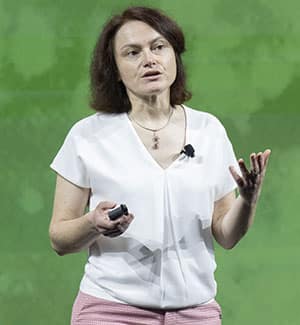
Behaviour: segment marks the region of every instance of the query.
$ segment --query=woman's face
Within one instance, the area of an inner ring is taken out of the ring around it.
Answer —
[[[128,92],[140,97],[158,95],[169,89],[176,77],[176,61],[174,49],[168,41],[160,34],[150,26],[140,21],[134,20],[126,23],[120,28],[116,34],[114,42],[114,49],[115,59],[119,73],[119,77],[124,84]]]

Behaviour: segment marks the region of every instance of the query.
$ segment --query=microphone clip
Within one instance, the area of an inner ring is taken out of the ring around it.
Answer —
[[[195,153],[195,151],[192,145],[190,144],[186,144],[188,145],[185,145],[183,150],[179,153],[183,153],[188,157],[193,157],[191,158],[195,157],[194,151]]]

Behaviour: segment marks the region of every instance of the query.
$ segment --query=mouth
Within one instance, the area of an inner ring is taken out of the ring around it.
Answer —
[[[147,71],[144,75],[143,73],[142,78],[152,79],[155,78],[159,77],[162,74],[157,70],[153,70],[151,71]]]

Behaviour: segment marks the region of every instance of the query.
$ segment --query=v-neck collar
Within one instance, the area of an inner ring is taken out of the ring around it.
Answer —
[[[162,167],[154,158],[150,153],[146,147],[137,133],[130,120],[128,116],[128,113],[124,113],[124,118],[129,127],[130,130],[136,140],[138,146],[140,147],[144,154],[145,158],[149,160],[152,164],[155,167],[164,172],[165,172],[173,167],[179,161],[180,157],[180,155],[170,164],[165,168]],[[182,151],[184,147],[184,146],[189,143],[190,139],[190,133],[189,131],[190,127],[190,123],[188,113],[188,109],[183,105],[180,106],[184,109],[185,121],[185,139],[184,144],[181,149]]]

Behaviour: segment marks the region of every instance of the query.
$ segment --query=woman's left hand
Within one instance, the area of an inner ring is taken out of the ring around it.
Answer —
[[[242,175],[241,177],[236,171],[233,166],[229,167],[230,171],[238,186],[239,192],[241,197],[250,205],[252,205],[256,203],[259,197],[261,190],[267,167],[269,158],[272,150],[268,149],[263,152],[256,153],[252,153],[250,156],[251,169],[249,172],[243,159],[239,159],[238,161]]]

